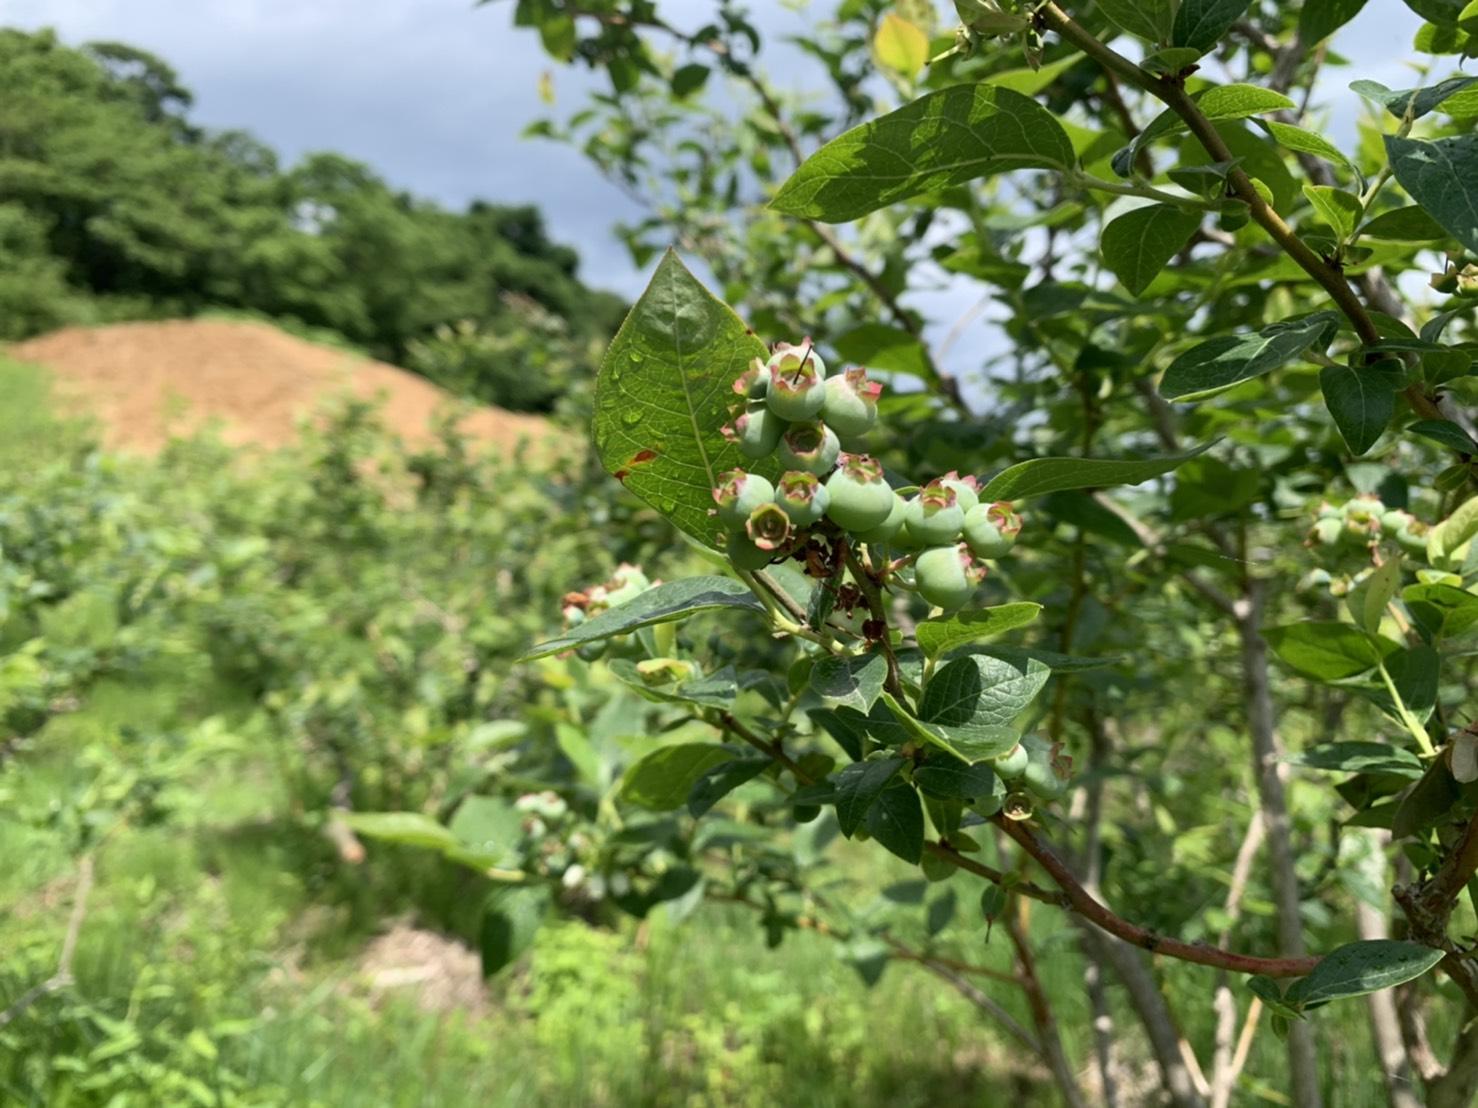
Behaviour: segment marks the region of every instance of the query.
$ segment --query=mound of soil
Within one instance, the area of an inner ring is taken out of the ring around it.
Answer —
[[[425,442],[432,434],[432,415],[453,399],[444,390],[400,368],[299,339],[265,323],[217,320],[185,320],[68,328],[11,346],[10,356],[48,368],[53,374],[57,401],[69,414],[94,416],[107,447],[152,453],[170,439],[216,424],[224,440],[236,445],[284,446],[297,438],[299,421],[321,411],[326,402],[345,395],[381,400],[381,420],[409,443]],[[500,452],[510,451],[523,439],[539,443],[558,433],[541,417],[476,406],[459,423],[466,434]]]

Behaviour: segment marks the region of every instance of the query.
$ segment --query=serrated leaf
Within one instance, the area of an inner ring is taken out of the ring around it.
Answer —
[[[1400,383],[1399,377],[1383,370],[1380,364],[1357,369],[1344,363],[1322,367],[1319,376],[1320,387],[1327,407],[1349,450],[1357,456],[1368,452],[1389,425],[1395,411],[1395,396]]]
[[[1471,252],[1478,253],[1478,135],[1466,134],[1432,141],[1385,136],[1385,145],[1395,177],[1408,194],[1440,225]]]
[[[1204,53],[1214,48],[1235,22],[1244,16],[1251,0],[1181,0],[1175,17],[1172,41],[1175,46],[1192,48]]]
[[[921,859],[924,835],[924,824],[922,806],[917,792],[910,786],[900,781],[894,781],[879,794],[866,813],[867,828],[873,839],[895,855],[912,864],[918,864]]]
[[[894,12],[888,12],[882,19],[873,40],[873,48],[880,63],[906,77],[913,77],[923,69],[929,58],[929,38],[918,26]]]
[[[786,214],[833,223],[852,220],[893,203],[995,174],[1021,168],[1069,169],[1076,163],[1071,142],[1052,114],[1027,96],[989,85],[969,84],[938,91],[842,134],[811,155],[781,187],[770,207]]]
[[[1263,633],[1275,654],[1286,664],[1300,674],[1321,681],[1338,681],[1369,672],[1381,661],[1381,653],[1365,632],[1353,626],[1339,622],[1311,620],[1287,626],[1270,628]]]
[[[1024,626],[1035,620],[1042,610],[1042,606],[1032,602],[1018,602],[982,609],[971,610],[923,621],[916,626],[915,636],[918,645],[927,658],[934,658],[956,647]]]
[[[981,500],[1019,500],[1064,490],[1084,488],[1104,488],[1122,485],[1134,485],[1167,473],[1210,448],[1211,442],[1181,454],[1136,459],[1039,458],[1013,465],[990,479],[980,493]]]
[[[1304,1008],[1387,989],[1419,977],[1434,967],[1445,956],[1443,951],[1407,941],[1379,939],[1358,941],[1339,948],[1323,957],[1311,973],[1290,986],[1285,1000]]]
[[[711,547],[718,547],[722,529],[710,512],[714,506],[712,492],[721,473],[738,466],[774,479],[780,470],[776,461],[750,462],[721,434],[729,419],[733,384],[754,357],[767,358],[767,348],[726,305],[714,298],[669,249],[609,347],[597,375],[592,431],[601,465],[635,495],[683,531]]]
[[[1200,225],[1202,213],[1168,204],[1154,204],[1132,210],[1114,219],[1104,228],[1100,245],[1105,264],[1133,295],[1138,295],[1144,291],[1169,261],[1183,248]]]
[[[662,747],[647,754],[627,769],[622,779],[619,794],[624,801],[654,811],[673,811],[683,806],[697,781],[715,766],[735,760],[734,750],[710,743],[688,743]]]
[[[524,662],[566,651],[582,644],[628,633],[645,626],[679,620],[705,610],[722,609],[763,612],[763,606],[745,585],[730,578],[714,576],[701,576],[660,584],[638,595],[626,603],[602,612],[554,639],[535,645],[518,660]]]
[[[1249,334],[1220,336],[1198,344],[1177,357],[1166,370],[1158,390],[1168,399],[1199,397],[1279,368],[1319,342],[1338,325],[1338,317],[1331,311],[1322,311],[1299,319],[1283,321]]]
[[[850,839],[866,817],[870,808],[903,766],[904,760],[896,756],[848,764],[835,777],[835,803],[838,825],[844,835]]]
[[[880,695],[887,676],[887,662],[880,653],[870,653],[859,656],[842,656],[828,655],[816,661],[811,671],[810,682],[812,690],[828,702],[828,707],[846,706],[867,714]]]

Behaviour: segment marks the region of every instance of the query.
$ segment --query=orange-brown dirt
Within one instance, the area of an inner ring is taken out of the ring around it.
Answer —
[[[449,394],[424,379],[397,367],[299,339],[265,323],[216,320],[184,320],[68,328],[11,346],[9,356],[50,369],[57,403],[66,414],[94,416],[107,447],[153,453],[170,439],[215,424],[226,443],[278,447],[296,440],[300,421],[322,410],[325,403],[346,395],[381,400],[381,420],[409,443],[425,442],[432,434],[432,415],[452,400]],[[540,443],[558,433],[541,417],[476,406],[459,423],[465,434],[503,454],[523,440]]]

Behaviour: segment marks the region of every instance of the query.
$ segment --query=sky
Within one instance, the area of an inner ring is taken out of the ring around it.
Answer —
[[[635,203],[601,178],[575,150],[551,141],[519,138],[526,125],[537,118],[570,115],[600,78],[556,65],[544,56],[533,31],[512,26],[512,0],[496,0],[477,8],[471,0],[0,0],[0,25],[55,28],[68,44],[104,39],[122,41],[154,52],[174,66],[196,97],[191,119],[206,127],[248,129],[291,162],[309,150],[335,150],[367,163],[393,185],[459,208],[475,197],[501,203],[535,203],[542,209],[554,238],[578,248],[585,281],[634,298],[646,281],[611,232],[614,223],[637,215]],[[1372,0],[1336,41],[1355,65],[1328,72],[1315,98],[1329,105],[1336,138],[1352,138],[1359,100],[1344,87],[1358,77],[1409,88],[1412,75],[1401,65],[1419,21],[1399,0]],[[753,0],[751,8],[771,44],[833,8],[830,0]],[[803,87],[816,77],[798,50],[782,46],[770,63],[782,86]],[[964,286],[927,294],[929,314],[952,322],[979,294]],[[664,0],[663,11],[674,24],[696,27],[712,9],[711,0]],[[552,108],[539,100],[539,80],[552,71],[556,98]]]

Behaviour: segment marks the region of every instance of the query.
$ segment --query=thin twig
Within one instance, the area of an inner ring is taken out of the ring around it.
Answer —
[[[6,1026],[21,1015],[42,997],[70,986],[74,981],[72,966],[81,927],[85,918],[87,906],[94,879],[94,860],[92,854],[86,854],[79,861],[77,886],[74,891],[73,902],[56,969],[51,976],[25,992],[8,1008],[0,1014],[0,1029]]]

